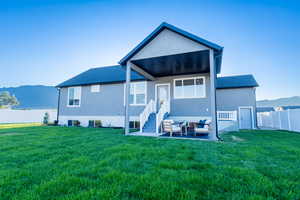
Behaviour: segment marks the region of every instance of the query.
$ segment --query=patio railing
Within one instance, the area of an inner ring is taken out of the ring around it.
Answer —
[[[155,102],[151,99],[149,103],[146,106],[144,110],[140,115],[139,117],[140,119],[140,131],[142,134],[142,130],[149,117],[150,114],[155,112]]]
[[[161,124],[164,119],[165,114],[170,112],[170,107],[169,103],[165,102],[164,102],[161,106],[156,116],[156,131],[157,135],[159,132],[159,128]]]
[[[217,118],[218,120],[229,121],[236,121],[237,119],[237,111],[217,111]]]

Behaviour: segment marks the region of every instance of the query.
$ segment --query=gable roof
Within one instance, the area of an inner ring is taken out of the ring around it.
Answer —
[[[93,68],[86,71],[60,84],[55,87],[67,87],[85,85],[99,84],[103,84],[122,83],[126,81],[126,69],[119,65],[114,66],[104,67]],[[241,75],[237,76],[219,77],[217,79],[217,89],[237,88],[250,87],[255,87],[259,86],[252,75]],[[144,81],[148,79],[136,72],[132,70],[131,73],[131,81]]]
[[[82,85],[101,84],[107,84],[112,83],[125,82],[126,80],[126,71],[122,66],[118,65],[114,66],[102,67],[94,68],[90,69],[56,86],[57,87],[63,87],[78,86]],[[141,80],[145,80],[147,79],[143,76],[132,70],[131,73],[131,80],[134,81]]]
[[[165,29],[166,29],[170,30],[187,38],[201,44],[210,48],[218,52],[222,53],[223,47],[199,37],[195,35],[185,31],[172,25],[165,22],[164,22],[158,27],[150,34],[140,43],[131,51],[124,57],[119,61],[119,64],[124,65],[126,65],[126,62],[131,58],[139,51],[143,48],[150,42],[161,32]]]
[[[236,88],[254,87],[258,87],[259,86],[255,79],[254,79],[253,75],[237,75],[239,76],[234,76],[218,77],[216,87],[219,89]]]

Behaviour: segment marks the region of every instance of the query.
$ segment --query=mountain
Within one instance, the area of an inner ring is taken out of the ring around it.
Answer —
[[[257,101],[257,107],[269,107],[286,106],[299,106],[300,104],[300,96],[293,96],[295,97],[282,98],[271,100],[265,100]]]
[[[15,95],[18,100],[21,104],[13,108],[24,109],[48,109],[57,108],[58,96],[58,92],[56,88],[51,86],[48,86],[36,85],[34,86],[26,86],[12,87],[8,87],[0,88],[0,92],[7,91],[12,95]]]

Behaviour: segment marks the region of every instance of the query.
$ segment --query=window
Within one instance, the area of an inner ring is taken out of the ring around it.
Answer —
[[[68,88],[68,106],[73,107],[78,107],[80,106],[81,92],[81,87],[70,87],[72,88]]]
[[[132,105],[145,105],[146,103],[146,82],[133,82],[135,83],[131,83],[130,87],[129,104]],[[126,85],[124,85],[124,92],[126,88]],[[124,96],[124,103],[125,101],[125,95]],[[123,93],[125,94],[125,92]]]
[[[68,126],[80,126],[80,121],[76,120],[68,120]]]
[[[89,120],[88,127],[96,127],[97,128],[102,127],[102,123],[101,120]]]
[[[140,122],[138,121],[130,121],[129,126],[130,129],[139,129],[140,127]]]
[[[94,126],[95,122],[94,120],[89,120],[88,123],[88,127],[95,127],[95,124]]]
[[[205,78],[203,77],[198,77],[194,78],[178,79],[176,79],[174,81],[174,98],[204,98],[206,95]]]
[[[94,93],[96,92],[100,92],[100,85],[91,85],[91,92]]]
[[[68,120],[68,126],[73,126],[73,121],[72,120]]]
[[[95,120],[95,127],[100,128],[98,127],[102,127],[102,121],[100,120]]]

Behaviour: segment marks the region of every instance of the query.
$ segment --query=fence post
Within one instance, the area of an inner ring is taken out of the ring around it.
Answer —
[[[281,130],[282,129],[281,116],[281,111],[278,111],[279,125],[279,129]]]
[[[290,109],[287,110],[288,120],[288,130],[291,131],[292,131],[290,117]]]
[[[274,128],[273,115],[273,111],[270,112],[271,120],[271,128]]]

